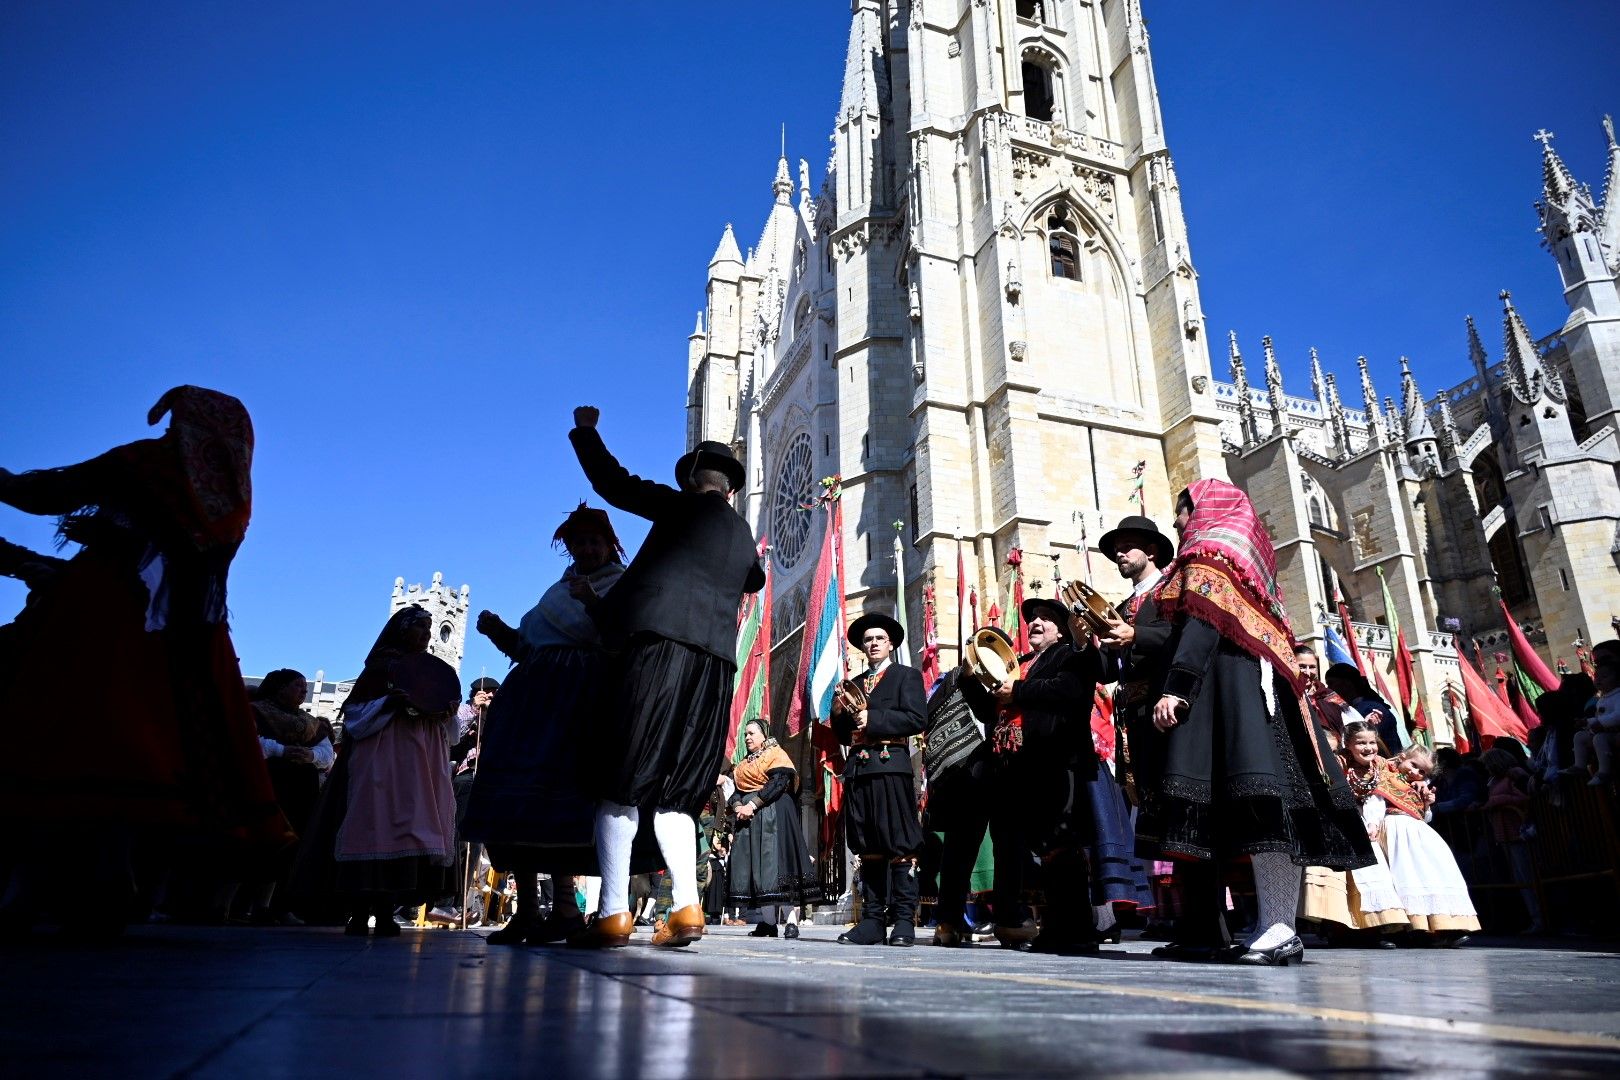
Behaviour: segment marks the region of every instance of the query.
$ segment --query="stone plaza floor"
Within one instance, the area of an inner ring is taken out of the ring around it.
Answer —
[[[1047,958],[995,949],[855,948],[835,943],[837,928],[806,926],[800,941],[749,938],[744,929],[718,929],[691,950],[663,952],[641,944],[610,953],[490,946],[480,931],[408,931],[398,940],[350,939],[335,929],[266,929],[141,926],[116,945],[98,948],[37,941],[0,946],[0,1075],[8,1077],[501,1077],[1026,1077],[1102,1075],[1124,1080],[1152,1077],[1620,1076],[1620,953],[1518,941],[1439,951],[1309,951],[1304,967],[1272,969],[1180,965],[1149,959],[1150,942],[1127,942],[1094,959]]]

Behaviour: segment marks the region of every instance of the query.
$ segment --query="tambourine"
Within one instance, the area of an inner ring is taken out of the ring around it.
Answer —
[[[440,715],[454,711],[458,707],[461,695],[459,678],[454,668],[444,661],[426,652],[408,654],[395,661],[390,670],[390,687],[405,697],[409,707],[420,713]]]
[[[1105,637],[1110,635],[1118,618],[1111,605],[1105,597],[1083,581],[1070,581],[1061,588],[1060,595],[1066,608],[1081,619],[1092,633]]]
[[[832,707],[835,715],[855,716],[867,708],[867,694],[858,682],[845,679],[835,687]]]
[[[970,673],[985,689],[993,692],[1010,678],[1015,678],[1019,670],[1016,650],[1000,632],[993,628],[986,627],[975,632],[969,640],[964,650],[964,656]]]

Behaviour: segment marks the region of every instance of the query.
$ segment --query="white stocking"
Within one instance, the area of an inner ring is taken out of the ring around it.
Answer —
[[[671,878],[672,910],[696,905],[699,901],[696,862],[697,855],[695,822],[690,815],[674,811],[658,811],[654,820],[655,834]]]
[[[1094,911],[1095,927],[1098,932],[1105,932],[1113,928],[1117,921],[1112,903],[1094,905]]]
[[[600,899],[598,913],[604,917],[629,911],[629,869],[633,842],[639,826],[639,811],[637,807],[615,804],[604,800],[598,807],[595,826],[595,844],[601,871]]]
[[[1295,935],[1294,925],[1301,893],[1302,870],[1286,853],[1266,852],[1252,855],[1251,860],[1256,886],[1259,914],[1257,922],[1258,936],[1248,943],[1249,948],[1260,950],[1275,948]]]

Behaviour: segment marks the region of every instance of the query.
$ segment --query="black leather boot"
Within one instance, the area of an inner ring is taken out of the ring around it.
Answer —
[[[914,946],[915,932],[914,922],[919,898],[919,888],[915,866],[909,862],[890,863],[889,872],[889,911],[892,916],[893,928],[888,938],[888,945],[906,947]]]
[[[840,943],[856,945],[872,945],[883,944],[885,939],[884,915],[889,889],[889,878],[885,862],[862,860],[860,890],[862,904],[861,917],[856,926],[842,934],[837,939]]]

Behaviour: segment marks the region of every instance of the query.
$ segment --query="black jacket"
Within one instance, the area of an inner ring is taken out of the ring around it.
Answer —
[[[622,649],[634,635],[648,634],[686,644],[735,665],[738,609],[743,594],[761,590],[765,581],[751,530],[724,497],[710,493],[688,493],[632,475],[608,452],[595,428],[576,428],[568,435],[592,488],[610,505],[652,521],[652,527],[622,577],[592,612],[609,648]]]
[[[1134,626],[1136,635],[1131,646],[1123,651],[1105,650],[1103,654],[1103,668],[1101,681],[1126,683],[1145,682],[1153,689],[1156,701],[1158,688],[1162,683],[1170,658],[1168,646],[1173,625],[1158,613],[1155,601],[1150,597],[1145,597],[1133,618],[1127,616],[1128,600],[1116,606],[1115,610]]]
[[[1082,764],[1086,772],[1095,776],[1096,760],[1090,725],[1094,695],[1100,672],[1097,650],[1076,651],[1064,641],[1049,647],[1036,658],[1025,675],[1013,684],[1013,703],[1022,715],[1023,747],[1015,757],[1058,764]]]
[[[836,715],[832,721],[833,732],[840,742],[851,747],[842,775],[847,780],[887,773],[913,775],[907,739],[924,731],[926,723],[926,695],[920,671],[892,662],[884,675],[868,696],[866,739],[868,745],[851,745],[855,727],[851,718]],[[884,761],[882,751],[869,744],[889,742],[888,759]]]

